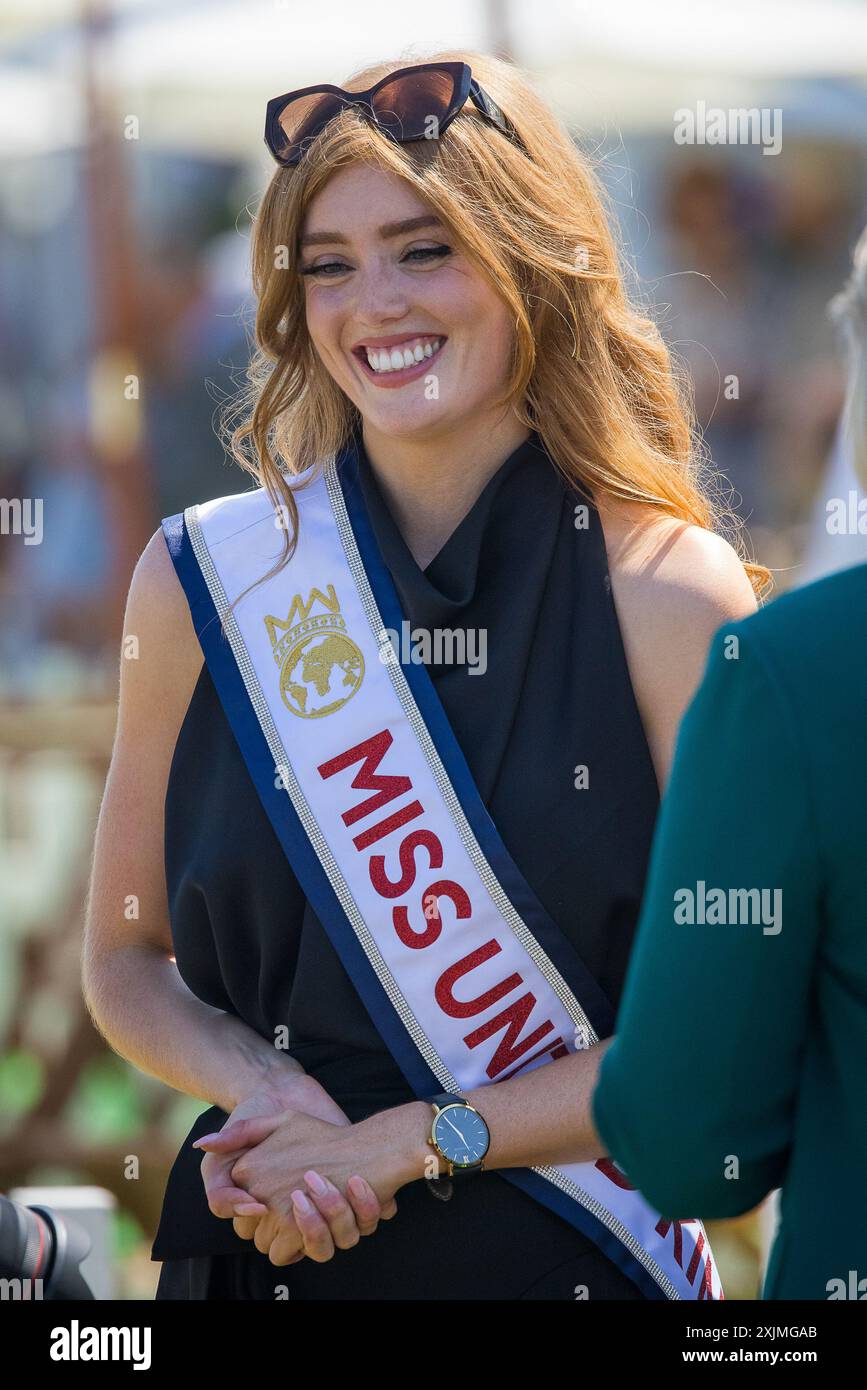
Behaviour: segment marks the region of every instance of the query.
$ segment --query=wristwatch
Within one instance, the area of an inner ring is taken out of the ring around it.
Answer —
[[[428,1143],[444,1161],[449,1179],[460,1179],[483,1170],[485,1157],[490,1145],[490,1132],[482,1114],[460,1096],[447,1093],[442,1093],[429,1099],[434,1112]]]

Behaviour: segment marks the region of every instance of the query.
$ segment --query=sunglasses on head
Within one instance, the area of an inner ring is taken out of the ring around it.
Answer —
[[[299,163],[309,145],[333,118],[349,107],[358,108],[373,125],[398,143],[439,138],[469,98],[482,117],[523,149],[513,124],[473,77],[470,66],[462,62],[418,64],[393,72],[365,91],[351,91],[325,84],[300,89],[270,100],[267,107],[265,142],[276,162],[290,167]]]

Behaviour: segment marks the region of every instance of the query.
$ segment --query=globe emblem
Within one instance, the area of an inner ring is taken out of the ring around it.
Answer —
[[[360,687],[364,673],[364,659],[360,650],[345,633],[332,629],[309,632],[291,647],[282,665],[280,683],[282,699],[292,712],[304,718],[324,717],[345,705]]]

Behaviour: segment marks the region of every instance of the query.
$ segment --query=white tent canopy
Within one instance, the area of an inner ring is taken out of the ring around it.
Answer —
[[[112,32],[102,55],[122,115],[138,116],[143,138],[159,145],[241,157],[260,147],[265,100],[276,93],[320,80],[333,81],[378,58],[404,55],[410,63],[443,48],[489,49],[495,42],[496,15],[517,57],[568,124],[578,128],[671,128],[675,109],[702,100],[713,106],[776,105],[787,80],[832,77],[852,80],[859,93],[867,88],[867,7],[857,0],[693,0],[611,0],[555,0],[531,6],[479,0],[442,0],[435,6],[408,7],[403,0],[379,0],[366,8],[354,0],[334,0],[326,7],[293,0],[114,0]],[[0,154],[25,154],[81,141],[79,4],[66,0],[6,0],[0,21]]]

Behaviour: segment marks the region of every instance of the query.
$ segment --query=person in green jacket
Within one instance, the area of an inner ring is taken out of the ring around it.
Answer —
[[[601,1063],[592,1111],[601,1139],[634,1186],[667,1218],[725,1218],[749,1211],[774,1189],[781,1188],[781,1218],[764,1285],[764,1299],[867,1299],[867,566],[862,564],[783,596],[752,617],[720,629],[712,646],[702,684],[681,725],[673,770],[658,822],[643,908],[614,1038]],[[867,450],[867,232],[856,249],[856,271],[844,298],[857,353],[847,413],[854,452],[864,473]]]

